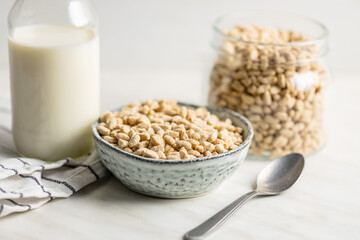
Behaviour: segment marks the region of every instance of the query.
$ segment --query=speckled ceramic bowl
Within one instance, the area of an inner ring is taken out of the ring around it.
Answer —
[[[243,128],[244,141],[239,147],[227,152],[213,156],[197,158],[192,160],[166,160],[146,158],[128,153],[115,147],[103,140],[97,131],[98,119],[92,126],[92,130],[98,154],[104,164],[126,187],[140,193],[151,196],[165,198],[186,198],[199,196],[210,192],[217,188],[221,183],[233,174],[244,160],[248,152],[253,136],[253,130],[249,121],[244,117],[230,110],[221,108],[207,107],[210,112],[216,115],[223,120],[227,118],[231,119],[234,125]],[[200,106],[181,103],[178,104],[181,105],[195,108]],[[114,110],[117,111],[122,108]]]

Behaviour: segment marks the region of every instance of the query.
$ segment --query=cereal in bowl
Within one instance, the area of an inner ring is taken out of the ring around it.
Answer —
[[[205,107],[195,108],[178,105],[176,101],[170,100],[148,100],[142,103],[138,102],[133,102],[122,109],[118,112],[106,112],[101,115],[99,124],[97,130],[104,140],[120,149],[130,153],[149,158],[174,160],[185,159],[193,159],[206,156],[211,156],[231,150],[239,146],[243,141],[242,132],[242,128],[234,126],[229,118],[222,122],[216,115],[211,114]]]

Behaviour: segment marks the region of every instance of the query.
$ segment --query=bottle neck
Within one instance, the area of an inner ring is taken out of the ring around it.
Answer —
[[[22,26],[37,25],[41,25],[45,24],[50,25],[63,25],[77,27],[85,27],[97,32],[97,23],[98,21],[96,12],[91,4],[88,0],[17,0],[10,11],[8,17],[8,21],[9,35],[11,35],[15,28]]]

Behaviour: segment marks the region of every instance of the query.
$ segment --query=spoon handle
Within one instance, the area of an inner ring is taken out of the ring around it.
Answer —
[[[248,200],[252,198],[257,195],[258,195],[258,191],[253,191],[243,195],[239,198],[234,201],[221,210],[210,218],[198,226],[188,232],[184,235],[184,239],[189,240],[202,239],[206,237],[207,235],[215,230],[223,223],[239,208]]]

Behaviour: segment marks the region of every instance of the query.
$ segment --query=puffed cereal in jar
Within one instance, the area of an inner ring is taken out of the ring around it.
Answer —
[[[327,29],[321,24],[315,21],[291,15],[274,15],[270,13],[254,13],[250,14],[238,14],[228,15],[218,19],[215,24],[212,46],[218,51],[209,76],[209,84],[208,101],[209,105],[228,108],[238,112],[248,118],[254,127],[255,133],[250,153],[250,155],[271,158],[281,156],[291,152],[296,152],[306,154],[319,149],[325,142],[323,123],[323,93],[328,77],[328,73],[324,58],[328,50],[327,43]]]

